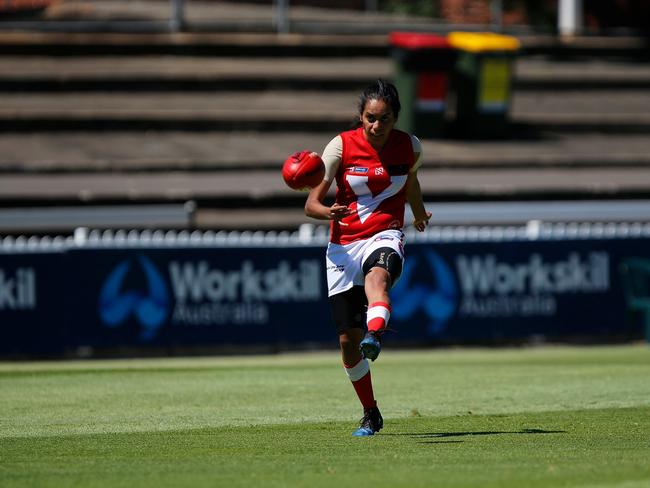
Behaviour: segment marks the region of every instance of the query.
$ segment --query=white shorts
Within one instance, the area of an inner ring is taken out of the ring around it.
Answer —
[[[348,244],[340,244],[328,243],[326,255],[326,264],[328,288],[328,296],[332,296],[348,290],[354,286],[364,286],[363,264],[370,254],[378,248],[387,247],[396,251],[402,260],[404,259],[403,234],[400,230],[387,230],[375,234],[373,237]]]

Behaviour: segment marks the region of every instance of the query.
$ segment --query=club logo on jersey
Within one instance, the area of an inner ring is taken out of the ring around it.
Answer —
[[[360,167],[356,166],[358,167],[354,167],[349,170],[353,173],[364,174],[368,173],[368,168],[366,167]]]

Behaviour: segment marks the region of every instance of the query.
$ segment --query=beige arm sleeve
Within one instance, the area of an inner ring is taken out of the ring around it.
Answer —
[[[413,166],[409,172],[414,174],[419,169],[421,165],[423,160],[422,155],[422,146],[420,141],[415,135],[411,135],[411,139],[412,143],[413,151],[416,158],[415,162]]]
[[[338,170],[342,157],[342,138],[339,136],[335,136],[327,145],[323,151],[322,157],[325,167],[325,173],[324,180],[330,182],[334,179]]]

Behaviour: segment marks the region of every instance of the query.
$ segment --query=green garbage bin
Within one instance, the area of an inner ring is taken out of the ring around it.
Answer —
[[[520,43],[515,37],[491,33],[452,32],[447,36],[450,43],[458,52],[453,72],[452,80],[456,101],[455,106],[454,129],[460,136],[469,138],[476,137],[504,137],[508,132],[514,62]]]
[[[450,45],[446,37],[428,33],[394,32],[389,35],[392,57],[394,61],[394,82],[400,94],[402,109],[397,124],[397,128],[417,135],[422,138],[440,137],[445,129],[445,119],[450,71],[454,63],[456,52]]]

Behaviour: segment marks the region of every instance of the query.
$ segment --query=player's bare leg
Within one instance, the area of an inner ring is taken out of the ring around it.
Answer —
[[[351,366],[357,364],[362,358],[359,349],[359,344],[363,338],[365,332],[361,329],[355,328],[350,328],[339,335],[339,340],[343,363]]]
[[[374,267],[366,274],[364,286],[369,305],[375,302],[384,302],[390,304],[389,291],[392,282],[390,274],[386,269],[379,267]]]

